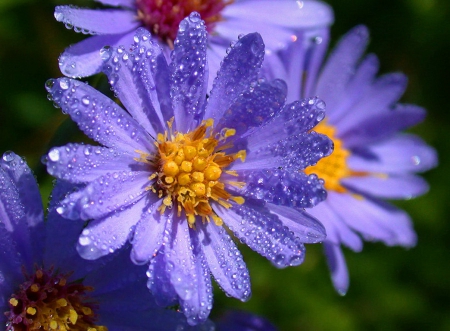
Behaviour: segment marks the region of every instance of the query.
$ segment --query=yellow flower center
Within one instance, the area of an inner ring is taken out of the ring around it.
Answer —
[[[49,271],[38,269],[31,277],[25,276],[29,279],[20,286],[19,290],[11,296],[8,302],[10,310],[5,313],[8,320],[6,326],[6,331],[25,330],[48,330],[105,331],[109,330],[104,326],[99,326],[94,324],[96,317],[94,313],[96,306],[93,302],[88,302],[86,292],[93,291],[92,287],[85,286],[81,283],[77,282],[67,282],[68,275],[54,275],[51,268]]]
[[[339,193],[343,193],[347,192],[347,189],[341,185],[341,179],[352,176],[366,176],[368,173],[353,171],[347,166],[347,160],[350,155],[350,151],[344,148],[342,141],[335,136],[337,130],[332,126],[325,123],[327,122],[323,121],[314,128],[316,132],[327,135],[334,143],[334,150],[330,155],[319,160],[316,165],[305,168],[305,174],[316,174],[325,181],[325,190],[334,191]]]
[[[231,148],[231,144],[225,144],[225,140],[235,134],[235,129],[224,129],[221,134],[213,134],[213,120],[209,119],[204,121],[194,130],[185,134],[177,132],[172,132],[172,121],[168,121],[169,131],[158,135],[155,144],[158,150],[158,154],[153,156],[141,151],[137,151],[140,155],[137,161],[153,164],[156,170],[148,179],[157,180],[149,189],[163,199],[159,209],[162,214],[168,208],[172,208],[175,204],[179,217],[184,210],[190,227],[194,227],[196,216],[200,216],[203,222],[209,222],[211,218],[218,225],[222,225],[222,219],[215,214],[210,204],[212,200],[227,208],[231,207],[230,200],[240,204],[244,203],[244,199],[239,196],[233,196],[225,190],[225,184],[242,188],[246,183],[223,179],[225,174],[237,176],[235,171],[225,170],[237,159],[245,161],[246,151],[242,150],[234,154],[227,155],[224,150]]]

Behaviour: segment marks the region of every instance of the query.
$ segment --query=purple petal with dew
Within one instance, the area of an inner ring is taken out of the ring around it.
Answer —
[[[133,157],[138,155],[133,155],[113,149],[104,147],[78,144],[69,144],[62,147],[56,147],[51,149],[44,161],[47,167],[49,174],[58,178],[74,183],[87,183],[96,179],[102,176],[107,172],[137,170],[148,171],[148,165],[134,161]]]
[[[281,220],[282,224],[286,226],[304,243],[317,243],[323,241],[326,236],[326,231],[323,225],[317,220],[301,209],[295,209],[269,203],[265,206]]]
[[[151,261],[148,268],[147,275],[148,279],[147,286],[150,291],[153,295],[157,304],[162,307],[166,307],[172,305],[176,303],[177,295],[173,286],[170,280],[170,275],[167,270],[166,262],[164,256],[164,247]]]
[[[241,242],[247,245],[252,249],[268,259],[272,264],[278,268],[283,268],[289,266],[297,266],[303,262],[305,253],[305,249],[303,244],[288,227],[284,225],[277,216],[273,214],[259,202],[247,197],[245,203],[241,205],[234,204],[229,210],[219,205],[214,205],[214,211],[221,217],[228,228],[239,238]]]
[[[371,200],[367,197],[354,197],[348,194],[342,194],[333,192],[329,192],[329,197],[326,201],[334,211],[353,229],[361,233],[365,240],[372,241],[381,241],[390,246],[397,245],[408,247],[415,246],[417,237],[413,229],[412,223],[408,215],[404,212],[378,200]]]
[[[297,170],[303,170],[308,166],[316,164],[321,158],[328,155],[332,152],[333,144],[331,140],[326,136],[315,132],[294,135],[277,142],[271,142],[269,137],[267,146],[254,150],[250,147],[246,147],[247,155],[245,162],[241,163],[237,163],[232,166],[233,170],[267,169],[280,168],[287,169],[294,168]]]
[[[228,295],[239,299],[246,302],[250,297],[251,293],[250,278],[248,270],[240,252],[224,228],[216,225],[211,222],[207,224],[200,223],[197,228],[199,240],[206,258],[210,271],[221,288]]]
[[[334,123],[339,129],[339,134],[344,135],[347,131],[351,131],[356,126],[361,126],[371,122],[378,117],[384,118],[384,117],[388,116],[393,106],[403,94],[407,84],[407,79],[405,75],[398,73],[391,73],[379,77],[365,92],[357,103],[352,106],[352,111],[347,112],[345,116]],[[419,110],[408,109],[404,111],[409,111],[413,113]],[[414,106],[418,109],[421,107]]]
[[[430,187],[425,180],[418,176],[411,174],[392,175],[380,174],[376,173],[368,176],[344,178],[341,182],[345,187],[348,187],[351,191],[362,192],[371,196],[384,199],[410,199],[426,193]]]
[[[317,219],[322,223],[326,230],[326,240],[337,245],[343,244],[350,248],[355,252],[359,252],[362,250],[363,244],[361,237],[354,232],[340,215],[331,208],[327,201],[333,197],[330,197],[325,201],[312,208],[308,209],[308,214],[309,214]]]
[[[91,260],[95,260],[102,256],[112,253],[121,248],[132,235],[136,224],[139,220],[148,203],[147,199],[143,198],[135,203],[114,211],[106,216],[89,222],[88,226],[82,231],[78,241],[77,249],[79,253],[84,259]]]
[[[264,318],[245,311],[228,311],[216,322],[217,331],[278,331],[269,321]]]
[[[23,279],[22,267],[24,266],[23,256],[19,255],[18,245],[11,236],[11,232],[6,228],[5,224],[1,221],[0,226],[0,285],[2,292],[10,294],[16,292],[18,284],[17,285],[18,280]],[[0,215],[4,221],[3,214],[3,197],[0,197]],[[33,263],[27,263],[27,271],[32,272]],[[0,308],[5,308],[7,305],[5,302],[3,307],[0,299]],[[3,181],[0,177],[0,182],[4,182]]]
[[[141,264],[146,263],[153,258],[162,245],[164,233],[169,216],[165,213],[161,214],[157,209],[162,202],[158,200],[157,202],[143,211],[141,218],[136,226],[133,237],[131,241],[133,248],[131,252],[131,260],[136,264]]]
[[[343,93],[349,81],[353,75],[358,61],[363,54],[367,46],[369,37],[368,29],[364,26],[360,25],[349,31],[340,41],[328,58],[318,79],[315,94],[326,100],[328,109],[334,109],[340,102],[341,98],[347,95]]]
[[[330,124],[334,124],[347,114],[353,113],[355,105],[363,98],[371,87],[376,78],[376,75],[379,69],[379,62],[377,57],[373,54],[368,54],[357,67],[355,72],[339,99],[334,102],[333,107],[329,108],[328,117]]]
[[[250,84],[256,80],[264,57],[264,44],[260,35],[256,33],[251,33],[240,38],[229,51],[227,56],[224,58],[213,84],[213,85],[206,109],[205,118],[212,118],[217,122],[222,116],[232,105],[240,94],[250,88]]]
[[[275,25],[290,28],[300,28],[304,29],[315,28],[319,26],[327,26],[332,24],[334,19],[332,8],[328,5],[322,2],[316,1],[265,1],[263,5],[257,0],[248,0],[234,3],[230,6],[225,7],[222,12],[223,18],[237,18],[257,22],[263,22],[267,25]],[[283,19],[279,20],[281,16]]]
[[[110,213],[119,211],[120,209],[133,204],[145,196],[157,199],[155,194],[148,194],[147,188],[150,184],[147,172],[135,172],[131,171],[127,172],[117,172],[107,173],[103,176],[90,183],[85,187],[69,195],[62,201],[56,211],[65,218],[88,220],[106,216]]]
[[[147,30],[141,28],[136,31],[134,38],[134,43],[130,51],[123,47],[113,48],[103,48],[101,52],[104,62],[102,70],[108,77],[110,83],[115,93],[132,117],[145,128],[148,133],[154,137],[159,133],[164,131],[165,126],[164,122],[173,117],[171,107],[162,107],[159,102],[158,83],[165,83],[166,98],[169,98],[169,72],[168,67],[161,49],[157,42],[153,40],[150,34]],[[165,77],[165,80],[160,78],[161,75]],[[167,101],[163,104],[166,106]]]
[[[267,141],[270,136],[270,141],[275,142],[290,138],[290,137],[300,133],[305,133],[309,131],[321,121],[325,116],[325,103],[321,100],[317,98],[308,98],[285,105],[282,111],[270,121],[266,121],[265,125],[254,131],[247,137],[248,145],[247,145],[249,149],[257,150],[267,146]]]
[[[131,45],[133,32],[128,32],[121,34],[116,34],[93,36],[83,40],[78,43],[68,47],[59,57],[59,66],[62,73],[69,77],[86,77],[100,72],[103,62],[100,51],[105,46],[115,46],[122,45],[127,48]]]
[[[175,219],[172,224],[171,237],[165,246],[164,257],[167,265],[166,270],[169,274],[170,280],[179,298],[181,308],[185,315],[189,324],[194,325],[206,320],[212,307],[212,289],[209,271],[205,258],[197,238],[194,237],[195,232],[191,234],[187,222],[183,219]]]
[[[340,246],[332,243],[328,241],[324,241],[324,249],[330,271],[333,284],[337,292],[341,295],[345,295],[348,289],[349,285],[349,275],[344,255]]]
[[[284,105],[287,89],[285,82],[280,80],[275,80],[271,82],[262,81],[256,84],[239,95],[227,110],[223,114],[216,124],[215,130],[219,132],[223,129],[228,128],[232,128],[236,130],[234,139],[240,137],[251,130],[262,126],[281,111]]]
[[[136,29],[140,24],[138,20],[136,20],[136,13],[130,10],[114,9],[103,9],[97,10],[77,8],[73,6],[57,6],[55,9],[54,16],[56,20],[63,23],[68,27],[74,27],[76,32],[81,32],[88,34],[121,34]]]
[[[116,6],[126,7],[131,8],[135,8],[135,0],[94,0],[101,3],[105,5]]]
[[[431,169],[437,165],[437,155],[436,151],[425,143],[422,139],[417,136],[409,134],[398,134],[390,139],[381,141],[366,147],[367,148],[354,149],[348,160],[348,165],[350,169],[358,171],[374,172],[394,174],[401,174],[405,172],[421,172]]]
[[[55,104],[62,108],[62,111],[70,115],[84,133],[92,139],[107,147],[115,148],[132,153],[136,150],[151,152],[156,149],[151,138],[141,125],[136,122],[131,116],[109,98],[102,94],[92,87],[84,83],[67,78],[55,79],[47,80],[46,87]]]
[[[269,170],[242,170],[238,171],[238,177],[233,180],[246,183],[246,185],[240,189],[233,187],[229,187],[240,195],[251,198],[263,200],[267,202],[289,207],[302,208],[310,208],[314,206],[325,199],[327,194],[323,186],[323,181],[314,174],[307,175],[302,172],[289,170],[275,169]]]
[[[172,74],[171,81],[171,94],[174,112],[176,128],[178,131],[185,132],[196,127],[198,123],[203,117],[204,109],[206,100],[208,73],[206,54],[207,36],[206,28],[198,13],[193,12],[180,23],[178,34],[174,44],[174,49],[171,55],[171,60],[170,69]]]
[[[345,143],[348,148],[352,148],[361,146],[363,148],[368,144],[380,141],[381,140],[390,137],[397,132],[410,127],[420,122],[425,118],[426,114],[425,110],[419,106],[411,105],[403,105],[399,104],[387,111],[385,111],[366,119],[362,122],[356,123],[346,131],[340,130],[339,135]]]

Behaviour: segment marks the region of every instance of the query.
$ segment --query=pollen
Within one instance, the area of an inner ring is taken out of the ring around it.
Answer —
[[[92,302],[87,293],[94,288],[86,286],[79,282],[68,282],[67,280],[70,275],[63,275],[54,273],[53,269],[47,270],[38,268],[33,275],[25,275],[25,282],[20,285],[18,291],[12,295],[9,301],[9,311],[5,312],[7,323],[6,331],[25,330],[78,330],[107,331],[106,326],[99,326],[94,323],[97,317],[93,310],[98,308],[96,304]]]
[[[245,183],[228,180],[224,174],[236,176],[235,172],[226,170],[236,159],[245,160],[245,151],[241,150],[233,154],[226,154],[225,150],[232,145],[225,141],[236,133],[234,129],[225,129],[220,133],[214,133],[213,126],[213,120],[209,119],[204,121],[194,130],[185,134],[177,132],[172,132],[172,121],[168,122],[169,132],[158,134],[155,144],[158,150],[157,155],[150,155],[143,152],[137,151],[140,155],[136,160],[154,165],[156,171],[150,175],[149,179],[156,179],[154,183],[148,190],[159,195],[163,199],[158,211],[164,213],[167,208],[175,208],[179,217],[184,213],[189,226],[194,228],[197,218],[203,222],[213,221],[216,225],[222,225],[223,221],[214,213],[211,203],[216,202],[229,209],[232,201],[240,204],[244,203],[244,198],[231,195],[225,188],[225,184],[238,187],[243,187]]]
[[[347,189],[340,183],[342,179],[353,176],[367,176],[369,173],[352,171],[348,166],[347,160],[351,154],[349,150],[345,148],[342,140],[336,137],[336,129],[324,121],[317,125],[314,129],[316,132],[327,135],[334,143],[334,150],[330,155],[319,160],[316,165],[306,168],[305,173],[309,175],[314,173],[325,181],[324,185],[326,190],[333,191],[340,193],[346,193]]]

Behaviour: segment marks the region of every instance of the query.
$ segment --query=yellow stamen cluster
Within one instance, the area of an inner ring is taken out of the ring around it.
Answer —
[[[212,219],[217,225],[222,225],[222,219],[215,214],[210,204],[211,199],[226,208],[231,208],[230,200],[240,204],[244,203],[244,198],[237,196],[233,196],[225,190],[225,183],[238,187],[244,187],[245,183],[234,181],[224,181],[222,175],[226,173],[233,176],[238,175],[233,171],[224,170],[237,159],[245,162],[246,152],[242,150],[234,154],[228,155],[222,150],[231,147],[221,143],[220,150],[217,150],[220,142],[235,134],[235,129],[224,129],[220,135],[212,133],[213,120],[206,120],[194,130],[185,134],[177,132],[172,133],[172,121],[168,121],[169,131],[159,135],[155,143],[158,149],[158,155],[152,156],[140,151],[141,157],[135,160],[153,164],[157,170],[149,178],[157,181],[149,188],[160,197],[164,197],[159,208],[161,213],[175,205],[179,216],[184,211],[190,227],[195,225],[196,216],[200,216],[203,222],[208,222]]]
[[[49,330],[105,331],[109,330],[104,326],[98,326],[94,324],[96,317],[92,309],[96,306],[91,303],[85,302],[85,292],[92,291],[94,288],[85,286],[80,283],[67,283],[66,276],[60,276],[56,277],[39,268],[30,279],[30,280],[21,285],[20,290],[12,296],[9,300],[10,311],[5,313],[8,319],[7,326],[7,330]]]
[[[336,137],[336,129],[324,121],[317,125],[314,129],[316,132],[327,135],[334,143],[334,150],[330,155],[319,160],[316,165],[305,168],[305,174],[316,174],[325,181],[325,188],[330,191],[334,191],[339,193],[343,193],[347,192],[347,189],[341,185],[341,179],[352,176],[366,176],[367,173],[352,171],[347,164],[347,160],[350,155],[350,151],[345,148],[342,141]]]

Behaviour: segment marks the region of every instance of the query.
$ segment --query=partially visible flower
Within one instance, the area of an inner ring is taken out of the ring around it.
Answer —
[[[101,70],[102,62],[99,51],[106,45],[115,47],[122,45],[128,48],[133,42],[134,31],[139,27],[147,28],[164,49],[164,53],[168,55],[175,39],[179,23],[192,12],[199,12],[209,31],[208,56],[210,74],[214,78],[219,66],[220,61],[225,55],[225,51],[238,35],[258,31],[262,36],[269,51],[283,48],[291,38],[295,38],[298,30],[311,30],[331,24],[333,19],[331,8],[327,5],[318,1],[270,0],[125,0],[96,0],[104,5],[113,6],[113,8],[93,9],[77,8],[73,6],[58,6],[55,10],[55,18],[77,32],[95,35],[67,48],[58,61],[63,74],[70,77],[82,77],[91,75]]]
[[[234,310],[236,311],[230,311],[226,313],[217,321],[216,325],[217,331],[277,331],[276,327],[266,319],[248,312]]]
[[[428,189],[427,183],[414,173],[425,171],[437,165],[436,151],[415,135],[398,132],[422,121],[425,116],[425,110],[415,105],[397,103],[406,88],[407,78],[401,73],[391,73],[376,78],[379,66],[377,56],[370,54],[360,60],[368,44],[369,33],[365,26],[357,26],[345,35],[328,58],[319,75],[318,73],[328,41],[328,30],[324,29],[314,38],[304,39],[299,43],[294,43],[288,53],[270,59],[267,67],[278,75],[285,78],[297,88],[292,90],[288,99],[306,95],[318,95],[327,103],[327,118],[313,130],[328,135],[334,142],[334,151],[332,155],[323,159],[316,165],[306,169],[306,173],[315,173],[324,178],[328,196],[325,202],[309,211],[325,225],[327,236],[324,245],[335,288],[343,294],[347,291],[349,283],[348,271],[341,248],[341,243],[357,252],[362,251],[362,239],[370,241],[381,241],[388,245],[415,246],[416,238],[409,215],[387,203],[384,199],[409,199],[425,193]]]
[[[324,103],[315,98],[285,104],[286,87],[284,82],[277,80],[270,82],[257,80],[264,54],[264,45],[260,35],[255,33],[241,37],[223,61],[208,98],[206,93],[208,77],[206,55],[207,37],[206,28],[196,12],[181,22],[170,65],[168,65],[161,49],[145,29],[137,30],[132,51],[121,48],[109,49],[103,68],[126,111],[101,93],[84,83],[66,78],[48,81],[47,88],[51,97],[79,126],[89,137],[103,146],[70,145],[51,149],[45,161],[50,174],[73,183],[88,183],[86,187],[68,196],[57,210],[64,217],[92,220],[80,236],[78,250],[86,259],[95,259],[118,249],[130,239],[133,245],[131,257],[136,264],[150,263],[148,286],[162,306],[179,301],[191,325],[206,319],[213,305],[210,272],[228,295],[244,300],[250,298],[250,278],[243,258],[225,228],[224,224],[244,243],[267,258],[278,268],[299,265],[304,259],[304,243],[320,242],[325,236],[323,226],[301,209],[314,206],[326,197],[322,182],[316,175],[306,175],[302,170],[331,152],[331,141],[325,136],[309,131],[324,118]]]
[[[47,221],[43,223],[43,208],[38,188],[33,175],[23,159],[11,152],[6,152],[0,161],[0,240],[0,325],[6,326],[6,331],[21,330],[95,330],[99,331],[154,330],[163,330],[172,331],[181,327],[185,330],[210,331],[213,327],[210,322],[195,328],[188,326],[183,315],[174,311],[161,308],[156,305],[152,296],[145,288],[145,279],[143,267],[133,265],[129,260],[126,250],[97,262],[83,260],[75,250],[78,237],[83,228],[83,222],[64,222],[59,214],[55,212],[55,203],[74,185],[60,182],[55,187]]]

